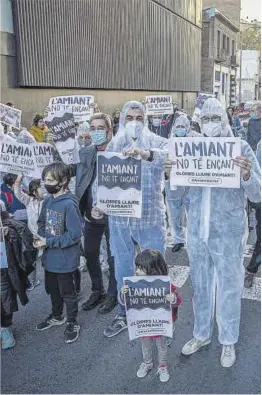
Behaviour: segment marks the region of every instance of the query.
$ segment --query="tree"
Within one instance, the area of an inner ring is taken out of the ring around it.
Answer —
[[[254,50],[261,51],[261,27],[257,25],[248,28],[243,31],[242,32],[242,50]]]

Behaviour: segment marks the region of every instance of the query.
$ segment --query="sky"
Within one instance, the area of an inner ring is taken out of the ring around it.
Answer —
[[[257,19],[257,20],[261,21],[261,0],[241,0],[241,7],[242,9],[241,14],[241,18],[246,19],[247,16],[249,20]]]

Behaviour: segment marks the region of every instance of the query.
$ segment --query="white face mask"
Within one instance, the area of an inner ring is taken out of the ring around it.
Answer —
[[[133,139],[137,139],[141,133],[144,127],[143,123],[139,121],[129,121],[131,122],[127,122],[125,126],[126,129],[126,133]]]
[[[221,123],[218,123],[210,122],[206,124],[202,124],[202,128],[203,134],[207,136],[208,137],[217,137],[221,135],[221,127],[222,129]]]
[[[162,121],[161,119],[157,118],[153,118],[152,121],[153,126],[155,127],[159,127],[161,125]]]

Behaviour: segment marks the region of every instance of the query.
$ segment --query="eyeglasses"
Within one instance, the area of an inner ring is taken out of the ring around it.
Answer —
[[[206,116],[205,116],[201,119],[203,124],[205,124],[211,122],[216,123],[220,123],[221,121],[221,117],[216,115],[210,117]]]

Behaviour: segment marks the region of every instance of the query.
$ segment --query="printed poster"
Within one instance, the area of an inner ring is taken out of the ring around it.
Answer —
[[[171,293],[170,276],[133,276],[124,278],[124,284],[130,286],[125,296],[125,302],[129,335],[130,340],[145,336],[155,336],[159,335],[172,338],[172,312],[171,303],[166,300],[166,296]]]
[[[7,106],[1,103],[0,104],[0,122],[1,122],[6,125],[10,126],[17,129],[20,129],[21,125],[21,119],[22,111],[13,107]]]
[[[49,117],[45,119],[45,123],[52,133],[54,142],[63,162],[68,165],[74,163],[74,159],[73,154],[74,156],[75,140],[75,127],[74,118],[72,113],[67,113],[59,114],[57,113],[53,118]]]
[[[172,96],[168,95],[156,95],[152,96],[147,96],[146,99],[146,112],[147,116],[156,115],[173,114],[174,110],[173,105],[173,100]]]
[[[49,106],[50,114],[57,116],[57,113],[63,114],[64,113],[73,113],[75,123],[81,123],[85,121],[89,121],[92,114],[93,116],[94,109],[92,105],[94,105],[94,96],[88,95],[72,95],[70,96],[59,96],[50,98],[49,102]]]
[[[208,187],[231,188],[240,188],[240,168],[234,164],[234,159],[241,154],[241,138],[230,138],[186,137],[180,138],[175,137],[168,140],[169,157],[172,161],[172,168],[170,176],[170,185],[172,190],[177,186],[193,186]]]
[[[24,176],[40,179],[43,171],[44,167],[53,162],[52,148],[51,145],[44,143],[24,144],[8,141],[0,141],[0,171],[5,173],[9,173],[18,174],[23,173]]]
[[[102,152],[104,153],[98,153],[97,166],[97,180],[98,184],[97,195],[97,205],[106,215],[129,217],[141,218],[142,208],[142,160],[123,156],[122,154],[116,153]]]

